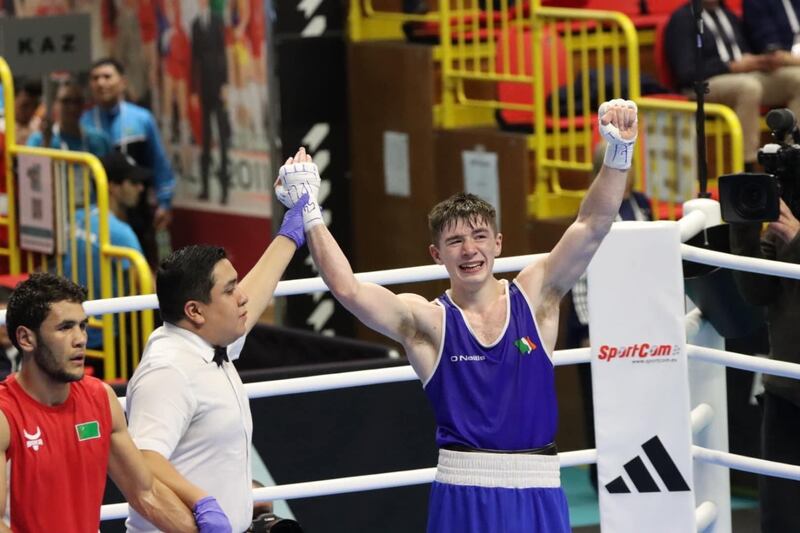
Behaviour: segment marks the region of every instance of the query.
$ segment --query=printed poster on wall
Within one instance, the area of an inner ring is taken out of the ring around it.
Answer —
[[[49,158],[40,156],[18,155],[19,196],[21,199],[19,207],[19,219],[20,247],[25,250],[50,254],[54,252],[55,242],[54,208],[53,201],[54,195],[51,162]]]
[[[501,227],[501,220],[498,163],[497,153],[480,150],[469,151],[465,149],[462,153],[462,158],[464,178],[464,191],[474,194],[485,200],[495,208],[499,231]]]
[[[8,2],[0,7],[0,14],[7,17],[49,17],[73,13],[88,13],[91,26],[91,58],[114,57],[125,67],[127,100],[149,109],[157,119],[162,141],[171,161],[176,180],[174,207],[267,218],[271,216],[272,184],[274,180],[270,159],[271,141],[268,135],[267,20],[264,0],[209,1],[209,17],[204,17],[199,3],[180,0],[141,0],[135,1],[93,0],[67,0],[29,1]]]

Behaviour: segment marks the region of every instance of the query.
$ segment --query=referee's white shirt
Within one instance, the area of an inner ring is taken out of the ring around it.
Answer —
[[[169,323],[153,332],[145,348],[141,362],[128,384],[126,400],[129,432],[138,448],[161,453],[188,480],[216,498],[230,520],[234,532],[245,531],[251,523],[253,505],[252,500],[250,447],[252,432],[252,419],[248,398],[239,375],[231,362],[224,362],[220,368],[213,361],[213,347],[194,333]],[[131,508],[126,525],[130,533],[154,532],[159,531]],[[230,360],[238,358],[245,341],[244,336],[227,347]]]

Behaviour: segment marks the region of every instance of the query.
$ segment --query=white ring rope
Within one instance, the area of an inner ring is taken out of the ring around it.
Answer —
[[[718,509],[717,505],[709,501],[705,501],[696,508],[695,517],[698,532],[704,531],[717,519]]]
[[[748,272],[778,276],[794,279],[800,279],[800,265],[771,260],[749,257],[709,250],[693,246],[682,244],[681,249],[682,258],[687,261]]]
[[[741,471],[781,478],[791,480],[800,481],[800,466],[793,465],[749,457],[728,452],[724,452],[693,445],[692,448],[692,454],[695,460],[726,467]]]
[[[705,229],[707,217],[703,211],[697,210],[689,213],[682,217],[678,222],[680,229],[681,242],[685,242]]]
[[[443,265],[426,265],[421,266],[359,273],[355,275],[357,279],[382,285],[386,285],[447,279],[448,275]],[[88,315],[94,315],[135,311],[158,308],[158,301],[155,294],[121,297],[100,300],[92,300],[84,302],[83,306]],[[274,293],[275,297],[296,295],[329,290],[321,277],[282,281],[278,283]],[[547,254],[531,254],[497,259],[494,264],[494,273],[503,273],[519,271],[535,260],[544,258]],[[0,310],[0,326],[5,324],[5,310]]]
[[[694,408],[691,412],[691,425],[693,434],[697,434],[708,426],[712,421],[714,417],[714,410],[710,405],[703,403]]]
[[[800,379],[800,364],[792,363],[747,355],[694,345],[687,345],[688,356],[693,359],[705,362],[756,372],[795,379]]]
[[[417,380],[418,378],[410,365],[394,367],[335,373],[244,384],[249,399],[253,399],[286,395],[325,391],[346,388]],[[561,366],[582,363],[588,363],[590,359],[590,348],[579,348],[578,349],[560,350],[554,352],[554,366]],[[126,397],[118,398],[124,410],[126,406]]]
[[[434,479],[436,467],[419,469],[348,477],[282,485],[253,489],[254,502],[258,502],[278,500],[286,500],[400,487],[431,483]],[[561,468],[596,463],[597,455],[595,448],[576,451],[558,453]],[[101,512],[101,520],[107,520],[125,518],[128,512],[128,503],[104,505]]]

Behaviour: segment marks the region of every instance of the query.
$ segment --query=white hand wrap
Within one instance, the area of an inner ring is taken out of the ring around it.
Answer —
[[[309,196],[308,202],[306,204],[303,209],[303,222],[305,231],[307,232],[313,227],[320,224],[325,224],[320,208],[315,198]]]
[[[279,178],[275,188],[276,195],[280,202],[288,208],[293,207],[302,196],[307,193],[309,194],[309,203],[313,200],[316,205],[316,201],[321,181],[317,166],[313,163],[295,163],[282,166],[279,171]]]
[[[608,143],[605,154],[604,163],[608,167],[621,170],[626,170],[630,168],[634,150],[635,136],[631,139],[623,139],[620,134],[619,128],[610,122],[604,125],[601,119],[612,106],[632,109],[637,112],[637,106],[633,101],[620,99],[614,99],[603,103],[598,110],[599,132]],[[634,120],[634,124],[638,123],[638,117]]]

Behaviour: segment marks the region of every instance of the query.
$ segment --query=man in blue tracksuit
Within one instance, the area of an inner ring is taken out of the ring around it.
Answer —
[[[157,204],[154,211],[145,194],[138,207],[130,213],[129,221],[141,240],[146,256],[151,263],[157,262],[154,230],[165,230],[171,221],[171,205],[174,192],[175,180],[170,163],[165,153],[156,121],[148,110],[124,100],[125,84],[124,67],[112,57],[96,60],[90,71],[90,88],[96,105],[83,113],[80,124],[105,132],[116,149],[131,157],[139,166],[149,169],[153,176],[153,185]]]

